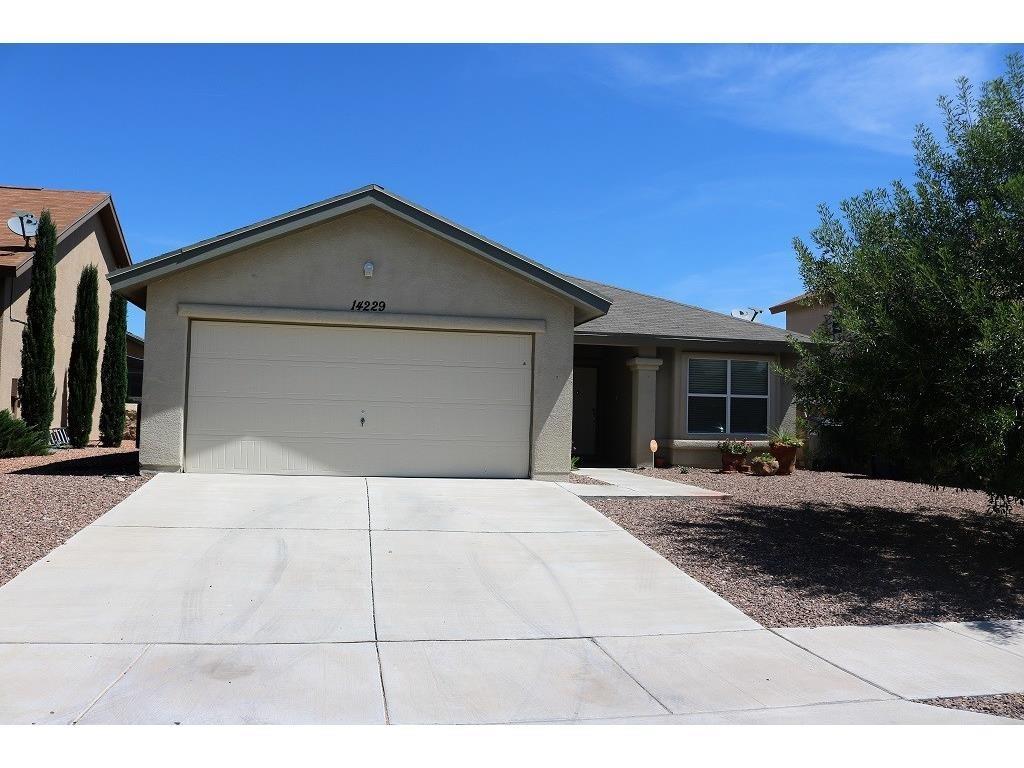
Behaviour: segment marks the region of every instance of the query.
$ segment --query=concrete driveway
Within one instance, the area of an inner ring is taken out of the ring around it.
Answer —
[[[385,723],[626,722],[955,722],[988,720],[983,716],[908,703],[761,627],[556,484],[516,481],[185,475],[160,475],[99,520],[0,589],[0,723]]]

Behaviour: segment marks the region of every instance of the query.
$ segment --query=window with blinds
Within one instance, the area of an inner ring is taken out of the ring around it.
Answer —
[[[769,368],[767,361],[689,358],[687,381],[687,431],[692,434],[710,434],[765,435],[768,431]]]

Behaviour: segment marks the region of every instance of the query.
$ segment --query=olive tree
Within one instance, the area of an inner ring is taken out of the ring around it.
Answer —
[[[920,125],[915,136],[916,178],[911,186],[898,182],[843,201],[837,213],[823,206],[809,245],[798,238],[795,245],[807,290],[833,304],[829,321],[813,335],[813,344],[796,344],[800,362],[788,373],[803,411],[829,424],[851,457],[879,456],[910,480],[986,490],[996,509],[1024,501],[1024,61],[1018,53],[1008,57],[1005,74],[975,89],[962,78],[955,97],[938,99],[945,118],[941,137]]]

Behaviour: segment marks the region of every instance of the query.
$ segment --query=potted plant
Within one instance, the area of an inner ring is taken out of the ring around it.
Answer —
[[[751,460],[751,469],[754,475],[765,476],[776,474],[779,471],[780,465],[779,461],[769,453],[764,453]]]
[[[743,463],[746,456],[749,452],[749,445],[746,440],[727,440],[718,443],[718,448],[721,454],[722,466],[722,471],[729,473],[743,470]]]
[[[782,475],[791,475],[795,465],[797,451],[805,442],[795,434],[782,428],[772,431],[769,437],[769,449],[772,456],[778,461],[779,467],[777,474]]]

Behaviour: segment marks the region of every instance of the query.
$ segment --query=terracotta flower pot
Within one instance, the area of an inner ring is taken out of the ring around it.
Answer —
[[[766,463],[756,459],[751,464],[751,470],[754,475],[761,476],[769,476],[777,473],[779,466],[777,460]]]
[[[722,467],[722,472],[729,473],[735,472],[743,470],[743,465],[744,455],[727,453],[721,453]]]
[[[769,450],[772,455],[779,463],[778,475],[788,475],[792,474],[795,464],[798,446],[790,446],[773,444],[769,446]]]

